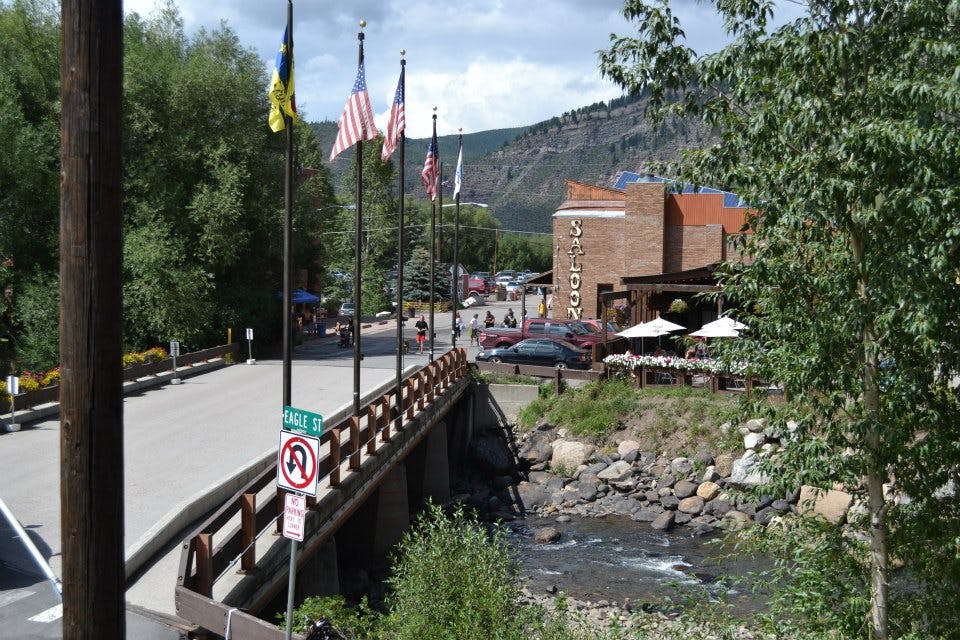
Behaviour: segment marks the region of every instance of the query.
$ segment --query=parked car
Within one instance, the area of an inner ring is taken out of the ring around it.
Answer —
[[[602,337],[595,334],[590,333],[576,322],[539,318],[527,319],[520,328],[485,328],[480,331],[480,346],[485,349],[495,347],[503,347],[512,345],[529,338],[542,338],[568,341],[578,347],[588,348],[602,341]]]
[[[504,285],[509,282],[517,280],[517,272],[510,270],[505,270],[497,273],[495,277],[495,283],[498,285],[502,284]]]
[[[468,295],[480,294],[482,295],[487,293],[487,287],[485,279],[472,277],[468,280]]]
[[[591,356],[589,352],[563,340],[537,339],[526,339],[512,346],[481,350],[476,357],[476,361],[485,362],[550,366],[561,369],[570,368],[589,369],[591,365]]]
[[[515,280],[513,281],[508,281],[505,286],[506,290],[508,294],[514,294],[518,297],[520,296],[524,288],[523,284],[520,282]]]
[[[352,317],[355,312],[355,304],[352,302],[345,302],[340,305],[338,316],[343,316]]]
[[[600,320],[596,318],[584,318],[579,321],[592,333],[602,334],[603,330],[603,326]],[[616,337],[615,334],[622,330],[617,324],[611,321],[607,321],[607,325],[608,339],[612,339]]]

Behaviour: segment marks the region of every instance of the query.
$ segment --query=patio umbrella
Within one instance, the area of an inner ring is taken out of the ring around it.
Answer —
[[[746,325],[732,318],[724,316],[712,322],[705,324],[702,329],[719,327],[724,328],[731,328],[736,331],[741,331],[748,328]]]
[[[736,338],[740,335],[738,330],[734,329],[732,325],[720,325],[710,326],[711,323],[704,326],[700,329],[689,334],[691,336],[695,337],[712,338],[727,337]]]
[[[659,345],[659,339],[662,335],[666,335],[674,331],[685,329],[683,326],[668,321],[658,317],[653,320],[635,325],[615,335],[628,338],[641,338],[641,354],[643,351],[643,343],[642,339],[645,337],[657,337]]]

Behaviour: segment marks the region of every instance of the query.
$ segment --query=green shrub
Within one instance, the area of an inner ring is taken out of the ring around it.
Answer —
[[[387,619],[388,637],[397,640],[420,640],[424,638],[455,638],[459,640],[519,640],[525,638],[523,614],[517,600],[520,594],[519,565],[504,531],[497,526],[490,531],[458,507],[448,519],[439,506],[430,504],[401,542],[389,582],[391,590],[387,600],[390,612]]]
[[[371,608],[365,596],[356,607],[351,607],[341,595],[334,596],[308,596],[293,612],[293,633],[305,633],[310,624],[319,619],[326,619],[335,630],[347,640],[359,640],[376,637],[382,618],[381,614]],[[282,612],[276,615],[279,628],[286,629],[286,612]]]

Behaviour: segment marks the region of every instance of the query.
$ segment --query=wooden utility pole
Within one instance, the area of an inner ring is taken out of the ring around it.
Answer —
[[[121,348],[122,185],[121,137],[122,115],[122,13],[120,0],[62,0],[60,265],[61,315],[60,320],[61,506],[63,602],[63,639],[85,640],[125,637],[124,612],[123,460]]]

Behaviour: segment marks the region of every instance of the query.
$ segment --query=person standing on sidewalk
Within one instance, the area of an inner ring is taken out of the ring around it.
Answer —
[[[479,321],[478,314],[474,314],[469,324],[470,326],[470,345],[473,346],[475,342],[479,345]]]
[[[415,326],[417,332],[416,334],[416,338],[418,346],[418,353],[422,354],[427,335],[427,331],[429,327],[424,315],[421,315]]]

